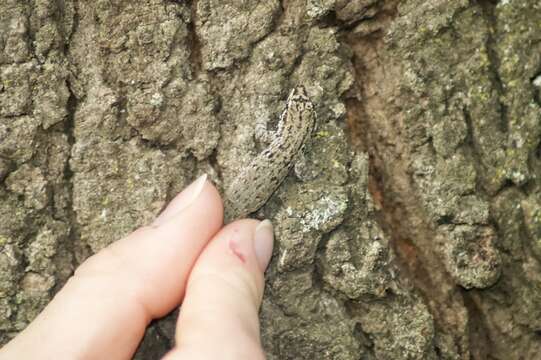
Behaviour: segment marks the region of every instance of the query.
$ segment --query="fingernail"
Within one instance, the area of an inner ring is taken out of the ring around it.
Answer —
[[[265,271],[270,261],[272,255],[274,238],[273,229],[272,223],[268,220],[264,220],[257,226],[255,231],[254,238],[254,248],[257,259],[261,269]]]
[[[182,200],[182,205],[178,206],[179,208],[183,208],[188,206],[192,203],[198,198],[202,191],[206,181],[207,181],[207,174],[203,174],[185,189],[182,193],[186,193],[186,198]]]
[[[202,191],[206,182],[207,178],[207,174],[203,174],[193,182],[187,187],[171,201],[158,217],[154,221],[153,225],[159,225],[166,221],[173,215],[183,210],[194,202],[198,198]]]

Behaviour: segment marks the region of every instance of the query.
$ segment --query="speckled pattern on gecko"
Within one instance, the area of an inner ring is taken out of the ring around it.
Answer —
[[[315,116],[314,107],[308,96],[304,86],[297,86],[290,93],[284,110],[281,116],[274,138],[266,148],[250,162],[225,190],[225,222],[248,215],[263,206],[285,178],[294,162],[296,155],[303,151],[304,146],[310,138],[315,126]]]

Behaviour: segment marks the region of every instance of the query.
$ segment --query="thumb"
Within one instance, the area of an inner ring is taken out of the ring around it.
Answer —
[[[242,220],[228,225],[217,234],[200,256],[193,268],[189,278],[184,299],[177,324],[176,339],[176,348],[169,353],[167,359],[265,359],[260,342],[258,313],[262,298],[264,286],[263,273],[271,258],[273,243],[273,230],[270,221]]]

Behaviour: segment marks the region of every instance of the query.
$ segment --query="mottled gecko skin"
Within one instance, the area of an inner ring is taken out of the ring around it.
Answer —
[[[287,175],[297,155],[302,151],[305,144],[310,138],[315,126],[315,116],[314,107],[303,86],[298,86],[292,90],[287,100],[286,107],[281,115],[276,134],[270,145],[266,148],[249,163],[225,190],[225,221],[229,222],[237,218],[241,218],[255,211],[265,204]]]

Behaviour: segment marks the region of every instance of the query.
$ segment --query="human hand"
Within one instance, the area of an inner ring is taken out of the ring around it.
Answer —
[[[38,317],[22,332],[0,351],[0,359],[124,359],[132,357],[150,321],[165,315],[182,303],[176,329],[176,346],[166,355],[165,359],[265,359],[260,342],[258,312],[264,288],[263,272],[270,260],[273,243],[272,226],[269,221],[240,220],[223,227],[223,206],[219,193],[203,175],[176,197],[150,226],[143,227],[99,252],[85,261]]]

